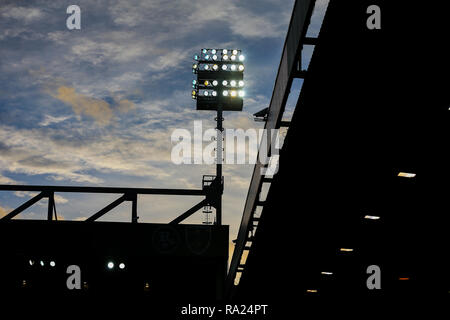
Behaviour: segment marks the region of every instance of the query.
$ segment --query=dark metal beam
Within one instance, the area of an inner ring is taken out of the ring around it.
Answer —
[[[127,195],[122,195],[122,196],[110,204],[99,211],[98,212],[87,219],[84,221],[89,222],[90,222],[94,221],[102,216],[122,203],[127,200]]]
[[[318,41],[318,38],[309,37],[305,37],[303,43],[306,45],[316,45]]]
[[[296,75],[298,62],[301,55],[301,51],[304,44],[304,40],[314,7],[315,0],[296,0],[284,46],[271,100],[270,102],[265,129],[270,130],[279,128],[280,123],[285,107],[293,80]],[[255,204],[258,199],[263,177],[260,170],[265,166],[259,162],[255,165],[250,185],[239,230],[235,248],[230,265],[226,283],[226,290],[229,294],[233,292],[233,287],[236,275],[245,245],[248,233],[252,226],[252,218],[255,208]],[[268,154],[270,154],[270,144],[269,146]]]
[[[289,121],[280,121],[280,127],[289,127],[291,122]]]
[[[169,224],[178,224],[187,218],[200,209],[208,204],[208,203],[207,199],[204,199],[193,207],[185,212],[175,219],[170,222]]]
[[[19,207],[14,210],[2,218],[0,220],[9,220],[11,219],[22,212],[23,211],[42,199],[48,195],[46,192],[42,192],[37,195],[23,204]]]
[[[133,223],[137,223],[139,218],[137,214],[137,194],[132,194],[134,195],[130,195],[130,199],[128,200],[132,201],[132,217],[131,222]]]
[[[48,195],[48,209],[47,220],[51,221],[53,219],[54,205],[54,194],[53,192],[49,192]]]
[[[132,194],[134,193],[139,194],[147,194],[170,195],[186,195],[199,196],[206,195],[206,190],[188,189],[167,189],[145,188],[127,188],[105,187],[89,187],[67,186],[37,186],[15,185],[0,185],[0,191],[37,191],[52,192],[85,193],[98,193],[119,194],[123,194],[127,193]]]

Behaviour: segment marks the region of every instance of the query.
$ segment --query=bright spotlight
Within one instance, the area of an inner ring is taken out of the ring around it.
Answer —
[[[43,267],[45,265],[44,261],[41,260],[40,263],[41,266]]]
[[[242,111],[244,101],[246,96],[244,82],[244,65],[246,58],[240,49],[234,49],[202,48],[194,58],[192,71],[195,76],[196,80],[192,82],[192,98],[195,102],[197,110],[217,110],[219,113],[221,107],[223,111]],[[113,270],[119,270],[119,265],[120,261],[114,261]]]
[[[114,263],[110,261],[109,263],[108,261],[107,268],[111,270],[112,269],[114,268]]]
[[[51,267],[55,267],[56,264],[55,261],[50,261],[50,265]]]
[[[119,266],[119,268],[123,270],[125,268],[125,264],[124,263],[120,263]]]
[[[32,266],[34,265],[34,261],[33,260],[29,260],[29,265]]]

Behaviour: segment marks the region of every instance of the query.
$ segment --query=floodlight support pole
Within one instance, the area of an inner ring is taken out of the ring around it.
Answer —
[[[223,149],[223,108],[221,103],[219,103],[217,109],[217,118],[216,116],[217,125],[216,129],[217,129],[216,161],[216,177],[218,184],[220,188],[217,194],[216,207],[215,205],[216,213],[216,225],[222,225],[222,192],[223,194],[222,176]]]

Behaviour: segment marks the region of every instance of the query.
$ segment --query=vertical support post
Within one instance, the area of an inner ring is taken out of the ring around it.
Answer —
[[[216,203],[216,224],[221,226],[222,222],[222,172],[223,152],[222,154],[223,148],[223,115],[222,104],[218,103],[217,114],[217,143],[216,150],[217,148],[216,157],[217,155],[216,164],[216,177],[219,187],[220,185],[220,190],[218,190],[217,198]]]
[[[137,193],[131,195],[132,207],[132,223],[136,223],[138,222],[137,209]]]
[[[48,193],[48,209],[47,220],[50,221],[53,219],[54,205],[54,193],[55,192],[51,191],[49,192]]]

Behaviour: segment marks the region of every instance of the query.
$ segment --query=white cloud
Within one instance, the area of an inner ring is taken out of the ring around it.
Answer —
[[[8,6],[1,9],[0,10],[0,15],[4,18],[10,18],[15,19],[21,21],[25,23],[29,23],[37,20],[43,17],[44,13],[38,8],[16,7],[12,6]]]
[[[0,173],[0,184],[15,184],[18,182],[14,180],[4,176]]]
[[[71,116],[66,116],[54,117],[50,115],[45,115],[45,119],[38,124],[42,126],[47,126],[51,124],[56,124],[62,122],[71,118]]]

